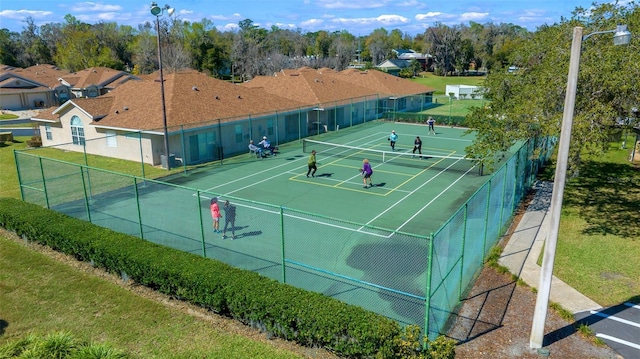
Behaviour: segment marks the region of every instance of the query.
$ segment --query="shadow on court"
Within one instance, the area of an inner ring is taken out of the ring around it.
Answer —
[[[323,173],[315,176],[318,177],[326,177],[328,178],[332,176],[334,174],[332,173]]]
[[[389,303],[393,311],[405,321],[418,324],[424,317],[424,301],[413,296],[425,298],[425,288],[424,281],[419,279],[426,275],[427,261],[426,250],[428,245],[427,241],[415,241],[403,243],[401,238],[397,238],[391,243],[384,243],[362,244],[355,246],[346,261],[347,265],[363,272],[362,280],[387,289],[388,290],[377,290],[378,297]]]
[[[263,232],[259,230],[257,231],[253,231],[236,234],[236,240],[241,238],[245,238],[250,237],[263,235]]]

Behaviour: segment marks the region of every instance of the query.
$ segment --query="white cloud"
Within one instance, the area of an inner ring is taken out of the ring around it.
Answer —
[[[51,11],[45,11],[23,10],[2,10],[0,13],[0,18],[5,18],[10,19],[21,20],[26,18],[30,16],[37,19],[44,18],[53,14]]]
[[[381,16],[369,18],[338,18],[331,21],[334,22],[343,24],[348,25],[362,25],[379,24],[387,26],[391,25],[404,24],[408,23],[410,21],[407,18],[399,15],[381,15]]]
[[[429,13],[421,14],[417,14],[415,15],[415,19],[419,21],[427,20],[428,21],[443,15],[443,13],[439,12],[427,12]]]
[[[271,25],[273,25],[281,29],[296,29],[297,27],[298,26],[294,24],[282,23],[275,23]]]
[[[471,21],[475,21],[485,19],[490,14],[488,13],[469,12],[467,13],[463,13],[460,17],[461,21],[466,22]]]
[[[302,21],[301,24],[303,27],[312,28],[318,27],[324,23],[324,20],[320,19],[308,19],[310,20]]]
[[[105,5],[101,3],[87,2],[82,2],[75,4],[71,7],[71,11],[76,12],[118,12],[122,10],[122,7],[118,5]]]
[[[239,30],[239,27],[237,23],[229,23],[225,25],[220,27],[217,27],[219,31],[225,32],[226,31],[235,31]]]
[[[320,0],[317,5],[322,8],[331,9],[372,9],[385,7],[384,1],[380,2],[376,2],[372,0],[353,0],[349,1],[331,0]]]

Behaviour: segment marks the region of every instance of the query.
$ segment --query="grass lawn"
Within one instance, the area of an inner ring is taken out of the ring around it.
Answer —
[[[446,85],[459,85],[482,86],[486,77],[482,76],[449,76],[445,77],[441,76],[436,76],[431,73],[422,72],[418,77],[411,80],[423,85],[437,89],[434,93],[435,97],[441,95],[448,96],[446,93]]]
[[[640,304],[640,164],[633,165],[627,161],[630,149],[621,149],[621,143],[613,143],[608,153],[602,157],[585,157],[579,177],[567,181],[566,185],[555,260],[554,275],[603,306],[610,306],[630,301]],[[550,165],[545,174],[550,177],[555,169]]]
[[[18,117],[18,116],[14,114],[10,114],[0,113],[0,120],[4,120],[17,119]]]
[[[71,333],[74,337],[92,342],[107,343],[112,347],[127,352],[138,358],[303,358],[303,356],[276,346],[272,343],[261,341],[229,331],[229,327],[242,326],[229,319],[212,321],[196,315],[188,315],[181,310],[137,294],[112,282],[78,270],[72,265],[65,264],[37,251],[26,248],[25,244],[0,236],[0,286],[2,290],[0,309],[3,334],[0,338],[0,345],[26,337],[30,333],[43,335],[63,331]],[[165,299],[169,302],[179,302]]]

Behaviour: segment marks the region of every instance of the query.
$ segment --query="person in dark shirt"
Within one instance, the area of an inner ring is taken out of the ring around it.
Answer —
[[[225,224],[223,230],[223,239],[227,238],[226,237],[226,232],[229,227],[232,232],[232,240],[236,239],[235,238],[235,227],[236,211],[236,207],[230,204],[229,200],[226,200],[224,204],[223,209],[225,213]]]

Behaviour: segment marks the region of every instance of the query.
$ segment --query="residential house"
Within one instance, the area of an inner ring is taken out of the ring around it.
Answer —
[[[419,62],[423,71],[426,71],[432,67],[433,63],[433,57],[429,54],[422,54],[410,49],[394,49],[393,51],[396,55],[399,60],[407,60],[411,63],[411,60],[415,60]]]
[[[416,102],[434,91],[430,88],[376,71],[363,72],[348,70],[339,73],[334,70],[302,68],[295,70],[284,70],[272,76],[259,76],[248,82],[239,85],[216,79],[192,70],[172,73],[164,75],[164,112],[159,78],[127,81],[106,94],[93,98],[76,98],[42,112],[32,120],[39,123],[43,146],[53,146],[57,148],[142,162],[154,165],[179,164],[193,165],[247,152],[249,140],[258,140],[263,136],[268,136],[274,145],[297,140],[326,131],[336,130],[379,118],[388,106],[399,110],[417,107]],[[164,142],[165,131],[168,136],[168,150]]]
[[[63,71],[52,65],[36,65],[25,69],[2,65],[0,68],[0,108],[10,110],[39,109],[59,104],[58,94],[69,93],[68,88],[60,84],[59,79],[64,76],[69,74],[69,72]]]
[[[130,80],[140,80],[140,78],[129,73],[104,67],[92,67],[68,75],[61,78],[60,82],[64,85],[70,88],[72,96],[69,98],[97,97],[103,95]]]
[[[163,112],[161,88],[159,80],[128,81],[101,97],[71,99],[62,105],[42,112],[31,120],[40,123],[43,145],[73,151],[85,151],[92,154],[114,157],[157,165],[163,163],[164,147],[164,121],[165,117],[169,138],[170,161],[176,158],[186,164],[195,164],[222,158],[227,153],[232,154],[247,151],[247,145],[250,138],[271,134],[275,131],[273,120],[251,118],[264,113],[271,113],[300,107],[295,101],[269,94],[262,90],[248,88],[216,79],[194,71],[164,74],[166,116]]]
[[[72,98],[95,97],[105,94],[129,80],[139,80],[139,78],[128,73],[103,67],[96,67],[73,73],[61,70],[52,65],[36,65],[25,69],[3,66],[0,71],[0,105],[1,109],[19,110],[44,108],[62,104]]]
[[[394,59],[388,59],[376,66],[379,70],[395,76],[399,76],[401,70],[410,67],[410,60]]]
[[[378,117],[377,108],[377,93],[373,90],[352,84],[335,75],[336,71],[332,69],[313,69],[306,66],[299,69],[286,69],[276,73],[272,76],[258,76],[242,84],[242,86],[253,88],[261,88],[274,95],[281,96],[313,108],[313,113],[306,115],[306,130],[313,134],[329,131],[353,125],[353,118],[358,118],[361,123],[368,119],[374,119]]]

